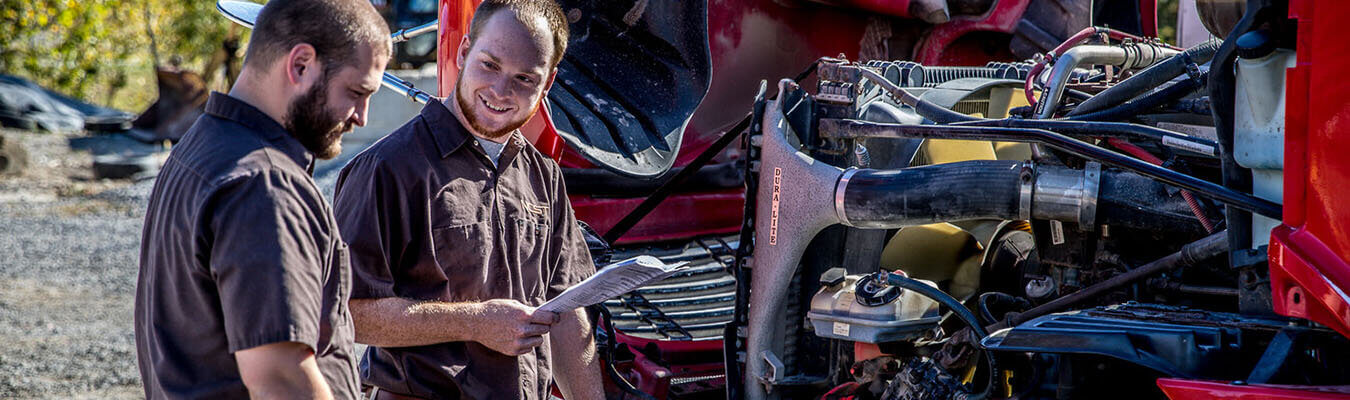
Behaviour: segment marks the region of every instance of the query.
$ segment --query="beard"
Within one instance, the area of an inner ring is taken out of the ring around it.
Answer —
[[[518,120],[510,121],[500,129],[492,130],[483,125],[482,120],[477,113],[477,107],[474,107],[476,99],[469,99],[473,95],[463,87],[463,72],[457,80],[455,94],[456,99],[465,119],[468,123],[472,131],[484,136],[486,139],[497,139],[510,134],[525,124],[535,113],[538,107],[538,102],[534,103],[524,117]]]
[[[289,104],[287,111],[287,120],[284,127],[299,142],[319,159],[332,159],[341,153],[341,136],[354,127],[350,121],[344,122],[327,109],[326,90],[326,78],[320,80],[307,92]]]

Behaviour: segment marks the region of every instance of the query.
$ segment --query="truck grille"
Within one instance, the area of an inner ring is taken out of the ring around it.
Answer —
[[[631,336],[653,340],[700,340],[721,339],[723,326],[731,320],[734,306],[735,279],[728,271],[733,263],[737,240],[736,236],[702,238],[679,245],[663,247],[659,246],[616,249],[611,259],[623,259],[643,254],[657,257],[667,263],[686,261],[691,264],[688,270],[605,302],[606,308],[612,313],[615,330]]]

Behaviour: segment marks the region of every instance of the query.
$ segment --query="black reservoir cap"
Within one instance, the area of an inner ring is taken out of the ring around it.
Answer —
[[[846,276],[846,271],[844,268],[836,267],[828,270],[820,275],[819,281],[822,285],[828,287],[837,285],[843,282]]]

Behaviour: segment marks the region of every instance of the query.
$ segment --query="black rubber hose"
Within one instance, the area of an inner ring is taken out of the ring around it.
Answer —
[[[1112,121],[1121,120],[1136,116],[1150,110],[1175,101],[1190,94],[1201,87],[1206,78],[1202,76],[1196,79],[1186,79],[1158,91],[1126,102],[1117,106],[1094,112],[1069,116],[1068,120],[1101,121]]]
[[[1030,187],[1024,187],[1023,179],[1032,177],[1022,162],[979,160],[899,169],[881,170],[866,169],[858,170],[844,182],[843,204],[848,223],[855,227],[889,228],[982,218],[1011,220],[1022,219],[1020,213],[1024,189],[1040,190],[1046,188],[1029,181]],[[1095,202],[1095,223],[1146,230],[1204,234],[1191,222],[1194,218],[1182,197],[1168,194],[1168,185],[1138,174],[1117,170],[1105,170],[1100,174]],[[1038,193],[1031,193],[1030,217],[1074,221],[1080,216],[1075,211],[1070,218],[1053,210],[1064,204],[1042,202],[1044,197]],[[1081,176],[1083,172],[1052,166],[1037,166],[1037,175]]]
[[[1240,192],[1250,192],[1252,188],[1251,172],[1237,163],[1234,156],[1235,111],[1236,85],[1235,66],[1237,55],[1237,39],[1259,25],[1258,20],[1262,13],[1272,8],[1268,0],[1247,0],[1246,10],[1243,16],[1225,39],[1211,64],[1208,90],[1211,102],[1211,110],[1217,138],[1222,150],[1221,162],[1223,187]],[[1224,209],[1229,244],[1233,252],[1246,250],[1252,247],[1251,234],[1252,215],[1247,210],[1229,206]],[[1239,268],[1238,257],[1230,257],[1230,266]],[[1275,11],[1276,16],[1283,14]]]
[[[914,137],[934,139],[983,140],[1029,142],[1043,143],[1082,158],[1099,161],[1103,164],[1135,172],[1216,200],[1230,206],[1254,212],[1275,219],[1282,219],[1282,207],[1276,203],[1206,181],[1196,177],[1171,170],[1053,132],[1041,129],[990,127],[963,125],[904,125],[872,123],[864,121],[831,119],[823,118],[818,121],[818,128],[822,137],[842,139],[875,138],[901,138]]]
[[[968,161],[962,162],[887,170],[860,169],[845,183],[844,204],[845,213],[851,225],[859,227],[885,227],[910,226],[946,221],[956,221],[980,218],[1019,219],[1022,163],[1014,161]]]
[[[990,309],[991,304],[1003,307],[1011,307],[1015,308],[1019,311],[1030,306],[1030,302],[1024,299],[1002,292],[987,292],[980,294],[977,298],[977,306],[981,317],[985,318],[986,323],[991,324],[997,323],[999,320]]]
[[[1210,40],[1192,47],[1181,53],[1146,69],[1082,102],[1072,111],[1068,113],[1070,117],[1089,113],[1109,108],[1127,101],[1149,90],[1159,86],[1186,72],[1188,64],[1203,64],[1211,60],[1222,42],[1215,40]]]
[[[988,333],[972,311],[963,305],[960,301],[948,294],[936,288],[898,273],[890,272],[887,276],[887,284],[898,286],[908,290],[912,290],[924,296],[934,300],[951,310],[956,316],[964,321],[980,339],[987,337]],[[981,343],[976,340],[975,345],[983,350]]]

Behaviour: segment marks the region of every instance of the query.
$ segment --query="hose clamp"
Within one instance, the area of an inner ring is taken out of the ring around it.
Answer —
[[[852,226],[846,214],[845,203],[845,193],[849,182],[853,175],[857,173],[859,169],[851,167],[844,171],[842,176],[836,184],[834,199],[835,210],[837,218],[842,224]]]
[[[1079,225],[1081,230],[1085,232],[1092,232],[1095,225],[1095,219],[1100,188],[1101,170],[1101,163],[1089,161],[1085,165],[1082,185],[1083,189],[1079,210]]]
[[[1019,177],[1020,182],[1019,195],[1019,203],[1018,216],[1019,220],[1030,220],[1032,213],[1033,192],[1035,181],[1035,164],[1031,162],[1022,163],[1022,168]]]

